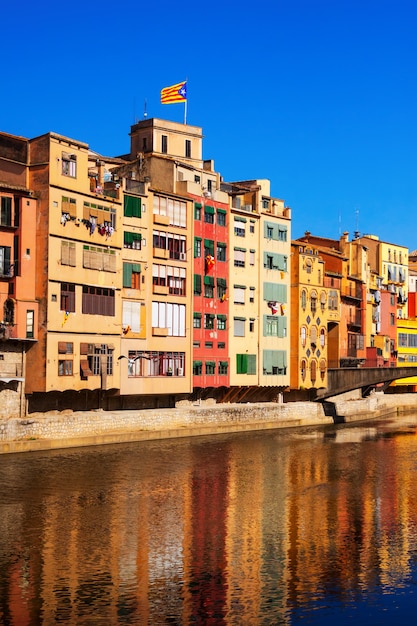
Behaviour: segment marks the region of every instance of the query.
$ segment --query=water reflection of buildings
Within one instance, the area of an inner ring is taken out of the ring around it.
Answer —
[[[289,623],[292,608],[319,602],[330,593],[339,600],[350,598],[353,591],[395,586],[409,574],[417,540],[417,501],[414,465],[415,435],[377,438],[364,444],[357,436],[339,446],[330,440],[293,438],[290,446],[272,434],[268,437],[242,437],[229,440],[186,441],[147,447],[144,460],[136,454],[114,455],[105,453],[81,455],[79,462],[59,463],[59,457],[47,463],[41,475],[20,475],[19,479],[34,495],[21,502],[0,507],[0,553],[10,555],[6,569],[0,561],[1,596],[0,621],[21,626],[35,623],[38,615],[46,625],[61,622],[82,624],[98,615],[109,623],[151,624],[156,623],[252,624],[269,619],[270,623]]]

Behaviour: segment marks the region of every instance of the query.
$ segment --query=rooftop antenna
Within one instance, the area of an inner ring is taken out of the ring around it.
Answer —
[[[144,104],[144,118],[147,118],[147,101],[145,97]]]

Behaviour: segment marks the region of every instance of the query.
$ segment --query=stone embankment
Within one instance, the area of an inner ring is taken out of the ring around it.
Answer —
[[[324,404],[312,402],[239,404],[181,404],[173,409],[161,409],[110,411],[101,410],[77,412],[68,411],[41,413],[33,413],[22,419],[0,419],[0,453],[7,453],[75,447],[148,440],[231,433],[236,432],[324,425],[367,420],[417,412],[417,394],[385,395],[381,393],[376,393],[367,398],[360,399],[352,393],[336,397]]]

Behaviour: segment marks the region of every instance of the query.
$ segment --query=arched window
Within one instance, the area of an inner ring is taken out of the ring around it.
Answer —
[[[15,324],[14,323],[14,314],[15,308],[14,301],[10,298],[5,301],[4,306],[4,313],[3,318],[5,323],[11,325]]]
[[[324,327],[323,326],[320,330],[320,344],[321,348],[324,348],[325,344],[326,336],[326,331]]]
[[[315,359],[313,359],[310,364],[310,376],[312,384],[315,385],[316,380],[317,376],[317,363]]]
[[[315,349],[317,345],[317,327],[314,325],[313,325],[310,330],[310,343],[314,352]]]
[[[310,294],[311,311],[314,315],[315,314],[317,309],[317,293],[314,289]]]
[[[305,381],[306,377],[306,375],[307,363],[305,359],[302,359],[300,365],[301,377],[302,381]]]
[[[307,330],[305,326],[302,326],[300,330],[300,334],[301,342],[302,347],[305,347],[306,344]]]
[[[322,291],[320,295],[320,302],[321,310],[324,311],[326,306],[327,296],[325,291]]]
[[[325,359],[321,359],[320,362],[320,375],[322,382],[324,379],[326,374],[326,370],[327,368]]]
[[[306,291],[304,288],[301,292],[301,306],[304,311],[306,309],[307,297]]]

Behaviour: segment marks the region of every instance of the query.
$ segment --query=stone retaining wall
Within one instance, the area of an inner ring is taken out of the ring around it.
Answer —
[[[363,420],[417,410],[417,394],[388,395],[374,394],[365,400],[339,397],[333,399],[335,415],[326,415],[322,404],[310,402],[243,404],[194,405],[178,407],[174,409],[161,409],[113,411],[97,411],[75,412],[69,411],[42,413],[34,413],[26,418],[0,419],[0,453],[91,445],[129,441],[234,432],[248,430],[257,430],[332,424],[336,421],[345,422]]]

